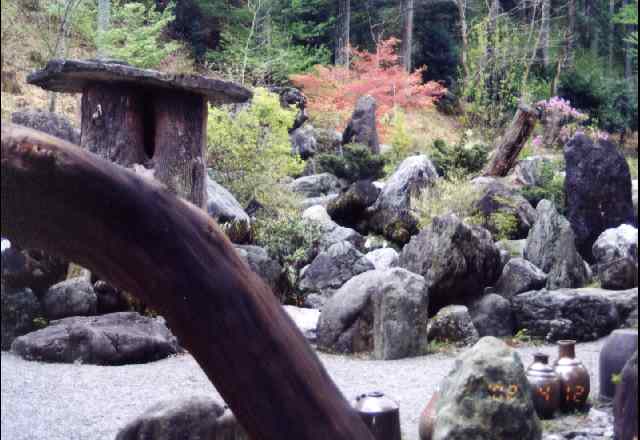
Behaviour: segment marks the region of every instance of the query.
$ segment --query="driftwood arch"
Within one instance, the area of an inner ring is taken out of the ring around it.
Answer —
[[[236,415],[253,440],[373,440],[372,435],[342,395],[302,335],[263,282],[240,260],[226,238],[204,212],[171,194],[161,186],[63,141],[23,127],[3,124],[1,148],[1,234],[24,247],[43,249],[79,263],[128,291],[134,292],[161,312],[184,346],[190,351]]]

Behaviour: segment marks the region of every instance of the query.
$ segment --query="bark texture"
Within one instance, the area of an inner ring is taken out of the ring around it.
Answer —
[[[406,71],[411,73],[412,67],[413,37],[414,29],[415,4],[415,0],[401,0],[401,6],[403,18],[402,43],[402,57],[403,65]]]
[[[351,21],[351,4],[350,0],[339,0],[338,9],[338,31],[336,45],[335,61],[336,65],[349,66],[350,27]]]
[[[302,335],[266,286],[242,261],[223,234],[207,214],[166,191],[161,185],[47,135],[16,126],[3,126],[1,150],[1,234],[19,245],[53,251],[85,267],[124,290],[134,293],[164,315],[173,332],[193,355],[254,440],[374,440],[372,435],[339,391]]]

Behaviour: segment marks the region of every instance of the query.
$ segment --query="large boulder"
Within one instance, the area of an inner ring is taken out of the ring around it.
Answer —
[[[249,239],[251,232],[250,218],[239,203],[231,193],[208,176],[207,175],[206,182],[207,200],[206,205],[207,211],[222,227],[232,241],[239,243],[245,242]]]
[[[629,165],[621,151],[611,142],[604,140],[595,141],[583,134],[577,134],[564,148],[567,170],[565,189],[567,196],[568,218],[575,232],[578,249],[586,260],[592,263],[592,247],[597,239],[605,230],[625,224],[634,224],[636,215],[634,211],[632,199],[632,183]]]
[[[32,289],[37,296],[41,296],[50,287],[66,278],[69,266],[68,262],[39,250],[22,250],[14,245],[2,251],[2,261],[1,276],[2,282],[8,287],[17,289],[28,288]]]
[[[623,225],[615,229],[610,229],[603,232],[593,246],[593,254],[597,269],[598,275],[603,287],[607,289],[618,290],[630,289],[638,286],[638,229],[629,225]]]
[[[542,426],[536,414],[523,364],[517,353],[503,342],[493,337],[487,337],[480,340],[473,348],[462,354],[456,362],[454,370],[444,379],[439,390],[440,397],[437,402],[433,440],[540,440],[542,436]]]
[[[299,286],[302,291],[310,293],[319,293],[329,297],[333,292],[341,287],[348,281],[357,275],[367,271],[374,270],[373,264],[359,251],[350,242],[340,242],[333,245],[325,252],[320,253],[309,266],[302,271]]]
[[[516,320],[517,329],[522,330],[526,329],[530,335],[552,341],[571,339],[579,341],[592,341],[605,336],[618,327],[624,320],[620,313],[618,305],[606,295],[606,291],[600,293],[595,289],[573,290],[566,289],[554,291],[544,290],[524,293],[516,296],[511,300]],[[637,290],[635,296],[637,302]]]
[[[371,96],[367,95],[359,98],[356,104],[354,112],[343,134],[343,145],[354,143],[368,146],[372,153],[376,154],[380,154],[380,147],[377,129],[377,120],[376,116],[377,106],[376,100]]]
[[[311,124],[306,124],[292,132],[290,135],[290,139],[292,146],[292,154],[299,156],[304,160],[306,160],[314,156],[318,152],[318,147],[314,132],[314,128]]]
[[[103,280],[97,279],[93,284],[93,290],[97,297],[97,314],[105,314],[128,311],[131,310],[131,304],[125,292]]]
[[[374,359],[385,360],[397,359],[426,354],[428,349],[427,333],[428,293],[424,278],[402,269],[397,268],[384,271],[372,271],[364,273],[347,282],[326,304],[322,311],[318,331],[318,345],[321,349],[333,352],[344,353],[373,352]]]
[[[340,194],[342,187],[341,183],[337,177],[328,173],[321,174],[306,176],[297,179],[290,184],[290,189],[294,192],[299,194],[307,198],[313,198],[327,196],[333,194]]]
[[[508,298],[518,294],[534,290],[538,290],[546,287],[548,276],[534,265],[528,261],[521,258],[515,258],[508,262],[503,270],[502,274],[495,287],[496,293]]]
[[[283,274],[283,269],[279,262],[270,257],[266,249],[257,246],[239,245],[235,245],[236,250],[242,259],[248,264],[252,271],[259,275],[271,288],[274,292],[278,292],[279,286],[280,288]]]
[[[358,249],[362,249],[366,239],[359,233],[353,229],[340,226],[332,220],[324,206],[316,205],[305,210],[302,215],[303,221],[315,224],[320,228],[322,234],[319,240],[319,247],[321,251],[326,251],[335,244],[345,241],[350,243]]]
[[[60,114],[39,110],[28,110],[12,113],[11,118],[13,123],[40,131],[74,144],[80,145],[80,130],[74,127],[72,123],[67,118]]]
[[[470,308],[470,313],[473,324],[477,330],[480,337],[490,336],[499,337],[509,337],[513,335],[515,330],[515,319],[511,305],[509,300],[497,294],[489,294],[476,301]]]
[[[411,198],[419,195],[425,187],[434,185],[439,177],[433,164],[425,155],[408,157],[399,167],[395,173],[391,176],[382,190],[375,204],[368,209],[369,217],[369,227],[372,231],[400,244],[406,244],[418,231],[418,222],[411,211]]]
[[[633,357],[628,361],[623,370],[621,376],[621,383],[617,388],[614,404],[615,428],[615,438],[618,440],[637,440],[639,435],[638,424],[639,420],[638,413],[638,353],[637,350]]]
[[[0,312],[1,336],[1,350],[8,350],[15,339],[32,331],[37,328],[36,319],[42,317],[42,312],[40,303],[38,299],[31,289],[27,288],[16,289],[0,285]]]
[[[370,252],[366,254],[366,258],[373,263],[376,270],[385,270],[400,266],[399,265],[399,254],[394,249],[390,248],[382,248]]]
[[[97,311],[98,298],[90,281],[84,277],[80,277],[63,281],[53,286],[46,292],[42,298],[42,304],[45,316],[48,320],[55,320],[75,316],[86,316],[95,315]]]
[[[467,225],[453,214],[435,218],[432,224],[413,239],[404,249],[400,258],[400,266],[425,277],[430,292],[430,313],[433,315],[442,308],[449,305],[469,305],[483,294],[486,287],[494,285],[500,274],[501,263],[499,251],[493,242],[489,232],[480,227]]]
[[[501,220],[504,218],[515,221],[514,230],[510,232],[509,239],[521,239],[526,238],[537,219],[537,213],[533,206],[521,195],[501,183],[496,182],[483,187],[479,200],[475,203],[475,207],[479,213],[485,218],[486,227],[494,234],[505,233],[500,230],[501,226]]]
[[[553,158],[545,156],[533,156],[519,161],[515,166],[511,176],[514,183],[526,187],[540,186],[545,183],[545,179],[549,177],[544,175],[547,168],[553,165]]]
[[[124,312],[92,317],[73,317],[51,322],[48,327],[17,338],[12,345],[11,350],[26,360],[63,363],[79,362],[102,365],[118,365],[144,363],[158,360],[177,353],[179,349],[177,341],[161,319],[145,317],[133,312]]]
[[[237,422],[235,418],[223,403],[219,403],[208,397],[191,397],[184,399],[177,399],[158,403],[121,429],[117,435],[115,440],[250,440],[247,435]]]
[[[530,232],[525,251],[525,258],[543,271],[549,275],[547,285],[549,289],[568,288],[579,288],[585,286],[589,281],[589,274],[585,262],[577,250],[575,243],[576,238],[573,230],[568,220],[558,213],[552,202],[543,199],[537,207],[538,220]]]
[[[317,332],[320,316],[320,311],[315,309],[302,308],[294,306],[284,305],[284,309],[295,323],[299,329],[310,343],[315,343],[317,339]]]
[[[353,228],[363,231],[366,230],[366,221],[365,216],[366,210],[376,202],[380,193],[379,189],[369,181],[360,181],[355,183],[345,192],[329,203],[326,210],[333,220],[342,226]]]
[[[429,322],[428,327],[428,340],[432,341],[455,344],[459,346],[472,345],[479,341],[480,336],[472,321],[468,308],[464,306],[447,306],[439,311]]]

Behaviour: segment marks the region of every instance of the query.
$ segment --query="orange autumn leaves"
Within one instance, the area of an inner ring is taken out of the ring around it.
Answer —
[[[292,76],[292,83],[303,90],[309,101],[309,109],[316,114],[337,113],[342,129],[355,106],[357,99],[364,95],[371,95],[376,99],[378,106],[378,128],[384,132],[382,121],[396,108],[407,110],[425,108],[432,104],[447,91],[441,84],[432,81],[424,83],[422,77],[425,67],[408,74],[404,69],[400,57],[396,51],[400,40],[392,38],[379,44],[375,53],[351,49],[351,64],[348,68],[344,66],[316,66],[314,73]]]

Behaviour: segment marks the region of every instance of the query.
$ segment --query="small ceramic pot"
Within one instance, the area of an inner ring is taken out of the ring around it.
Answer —
[[[638,331],[633,329],[623,329],[614,331],[607,339],[601,351],[599,360],[600,370],[600,398],[603,400],[610,400],[614,398],[616,389],[616,385],[614,380],[614,376],[619,376],[628,360],[631,358],[638,348]]]
[[[432,440],[435,427],[436,417],[437,411],[436,411],[439,398],[439,393],[440,392],[436,391],[421,415],[420,419],[419,432],[420,440]]]
[[[527,370],[526,374],[531,390],[532,399],[537,412],[540,417],[544,419],[553,418],[556,412],[561,409],[562,397],[562,382],[559,375],[555,371],[549,364],[549,356],[545,354],[539,353],[534,356],[534,362]]]
[[[361,418],[369,428],[373,435],[375,440],[401,440],[401,434],[399,408],[397,403],[380,392],[373,392],[375,393],[365,394],[360,396],[353,402],[353,406],[359,414]]]
[[[570,340],[558,341],[559,351],[559,358],[554,364],[554,369],[561,379],[562,387],[562,400],[561,409],[567,412],[585,410],[590,392],[590,378],[589,373],[583,363],[576,358],[575,351],[576,341]]]

